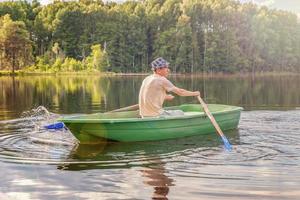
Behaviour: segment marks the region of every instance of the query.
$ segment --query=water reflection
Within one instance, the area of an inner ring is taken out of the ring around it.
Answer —
[[[201,198],[214,199],[285,199],[297,199],[299,195],[299,166],[300,160],[299,151],[299,110],[287,111],[259,111],[243,112],[239,129],[225,133],[233,146],[233,150],[230,154],[223,150],[222,143],[218,135],[214,134],[165,141],[130,143],[112,143],[104,140],[100,145],[78,145],[71,133],[67,131],[53,132],[37,128],[36,124],[43,121],[20,117],[22,112],[37,108],[42,105],[52,112],[59,113],[80,113],[101,112],[135,104],[137,100],[138,90],[144,76],[124,77],[71,76],[20,76],[18,77],[0,77],[0,138],[1,186],[0,197],[31,199],[117,199],[121,198],[136,199],[197,199]],[[171,78],[176,85],[193,90],[200,89],[208,103],[221,103],[242,106],[247,110],[264,109],[293,109],[300,106],[300,96],[298,86],[300,82],[299,76],[275,76],[241,77],[233,76],[205,77],[176,76]],[[177,98],[168,105],[197,102],[194,98]]]
[[[144,76],[107,76],[62,76],[34,76],[0,77],[0,120],[16,118],[24,111],[29,110],[40,105],[44,106],[50,111],[58,113],[81,113],[102,112],[130,105],[136,104],[138,97],[138,91]],[[300,95],[298,91],[298,86],[300,82],[299,76],[259,76],[255,77],[225,76],[210,77],[194,76],[171,76],[170,78],[177,86],[193,90],[200,90],[208,103],[217,103],[241,106],[247,110],[256,109],[292,109],[296,107],[300,107]],[[189,97],[178,97],[172,102],[168,102],[168,105],[176,105],[184,103],[197,103],[197,99]]]
[[[69,160],[75,161],[59,167],[66,170],[84,170],[89,169],[112,168],[148,167],[157,165],[157,163],[161,164],[161,160],[166,161],[177,162],[176,158],[183,155],[186,156],[190,153],[194,153],[196,151],[202,152],[205,156],[206,151],[212,148],[220,149],[223,151],[222,141],[217,134],[209,134],[203,135],[169,140],[157,141],[121,143],[108,141],[104,139],[102,143],[93,145],[81,144],[76,145],[69,155]],[[226,131],[226,135],[234,146],[239,144],[239,137],[238,130]],[[205,157],[201,158],[205,160]]]
[[[136,167],[140,168],[138,171],[146,187],[151,187],[153,191],[152,199],[166,200],[171,186],[175,186],[173,179],[167,176],[168,171],[165,167],[166,162],[165,159],[169,159],[175,155],[167,155],[177,152],[174,148],[175,152],[170,151],[162,153],[155,147],[161,147],[154,144],[155,143],[142,144],[134,143],[128,144],[104,142],[102,144],[94,145],[78,145],[70,156],[73,159],[84,161],[87,161],[85,164],[81,163],[73,163],[65,165],[59,165],[57,169],[69,170],[73,170],[102,169],[118,169]],[[90,163],[86,160],[99,161],[96,163]]]
[[[171,186],[175,186],[174,181],[173,179],[168,177],[166,174],[166,170],[162,161],[159,165],[158,163],[156,167],[142,169],[140,171],[145,179],[143,183],[154,188],[153,189],[152,199],[157,200],[168,200],[167,196],[169,192]]]
[[[152,187],[152,199],[168,199],[168,195],[171,188],[175,186],[175,182],[173,178],[169,176],[169,167],[166,167],[167,164],[180,162],[180,158],[186,158],[193,155],[197,152],[203,155],[198,158],[199,163],[210,163],[209,158],[214,151],[223,151],[221,141],[218,135],[210,134],[208,135],[197,136],[178,139],[152,142],[141,142],[125,143],[111,142],[103,140],[102,144],[92,145],[88,145],[80,144],[74,147],[73,151],[70,154],[68,160],[73,160],[73,162],[58,165],[57,169],[72,171],[98,169],[122,169],[137,168],[142,180],[146,187]],[[239,145],[239,135],[237,129],[226,133],[234,145]],[[193,162],[192,158],[188,162]],[[214,150],[210,149],[215,148]]]
[[[203,199],[261,199],[296,199],[299,195],[299,132],[299,110],[292,111],[260,111],[242,112],[239,129],[224,133],[233,145],[233,151],[229,153],[223,149],[221,140],[217,134],[212,134],[171,140],[152,142],[122,143],[113,143],[106,141],[99,145],[80,145],[70,142],[73,137],[69,132],[49,132],[41,130],[35,131],[27,120],[8,120],[0,126],[0,154],[2,185],[3,190],[8,196],[19,192],[27,196],[22,196],[22,199],[59,199],[117,199],[121,198],[134,199]]]

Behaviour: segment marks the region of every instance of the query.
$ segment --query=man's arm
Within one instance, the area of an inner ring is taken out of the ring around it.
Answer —
[[[166,94],[165,100],[170,101],[174,99],[174,96],[169,94],[167,96]]]
[[[180,96],[200,96],[200,92],[198,91],[190,91],[180,88],[176,87],[171,91]]]

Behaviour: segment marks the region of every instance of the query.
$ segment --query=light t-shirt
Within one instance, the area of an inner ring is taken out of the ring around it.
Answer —
[[[164,100],[167,94],[165,93],[172,91],[175,87],[168,79],[164,77],[157,74],[152,74],[145,78],[142,83],[139,94],[139,103],[140,115],[143,117],[148,117],[159,116],[159,114],[164,110],[162,109]]]

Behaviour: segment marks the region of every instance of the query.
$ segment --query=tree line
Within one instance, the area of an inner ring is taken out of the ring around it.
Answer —
[[[131,73],[149,71],[149,63],[155,58],[161,56],[168,60],[171,64],[172,71],[177,73],[222,72],[228,73],[239,72],[300,72],[300,21],[295,14],[285,11],[269,9],[250,3],[243,4],[235,0],[151,0],[129,1],[122,3],[105,3],[100,0],[58,1],[43,6],[36,0],[31,3],[24,1],[0,2],[0,69],[26,69],[30,71],[71,71],[92,70]]]

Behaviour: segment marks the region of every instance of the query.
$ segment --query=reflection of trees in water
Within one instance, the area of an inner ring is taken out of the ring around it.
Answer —
[[[0,77],[0,84],[3,89],[0,94],[0,104],[7,108],[9,110],[16,110],[20,113],[38,106],[42,105],[53,111],[68,113],[69,112],[89,112],[92,104],[97,104],[106,105],[107,100],[106,95],[110,84],[105,79],[94,76],[89,77],[87,76],[70,77],[60,76],[26,76],[22,77]]]
[[[0,80],[1,89],[0,98],[0,104],[10,110],[16,109],[20,112],[30,109],[34,106],[42,105],[53,111],[64,113],[106,111],[125,106],[137,103],[137,97],[142,77],[137,78],[127,77],[110,77],[88,76],[75,76],[61,75],[59,76],[35,76],[1,77]],[[12,105],[16,102],[16,106]]]
[[[142,81],[145,76],[112,76],[108,77],[92,76],[79,76],[61,75],[59,76],[28,76],[6,77],[0,77],[0,85],[1,89],[0,96],[0,106],[6,111],[18,113],[43,105],[52,112],[65,113],[83,113],[107,111],[137,103],[139,89]],[[246,108],[261,107],[265,108],[272,107],[297,107],[300,103],[300,99],[298,89],[300,82],[299,76],[259,76],[255,77],[221,76],[216,77],[192,76],[170,76],[171,81],[179,87],[186,88],[190,90],[200,90],[207,103],[216,103],[236,105],[240,105]],[[166,106],[182,104],[183,103],[198,103],[196,98],[188,97],[177,97],[171,102],[167,102]],[[13,113],[4,112],[2,115],[8,115]]]
[[[229,104],[232,105],[242,106],[249,109],[262,107],[263,109],[268,108],[290,107],[291,108],[299,106],[300,102],[300,98],[298,90],[298,86],[300,82],[299,76],[277,75],[273,76],[212,76],[192,78],[188,76],[178,77],[173,77],[174,82],[181,84],[180,86],[187,88],[191,86],[193,90],[199,89],[203,96],[205,96],[206,102],[211,103]],[[192,80],[192,86],[189,84]]]

